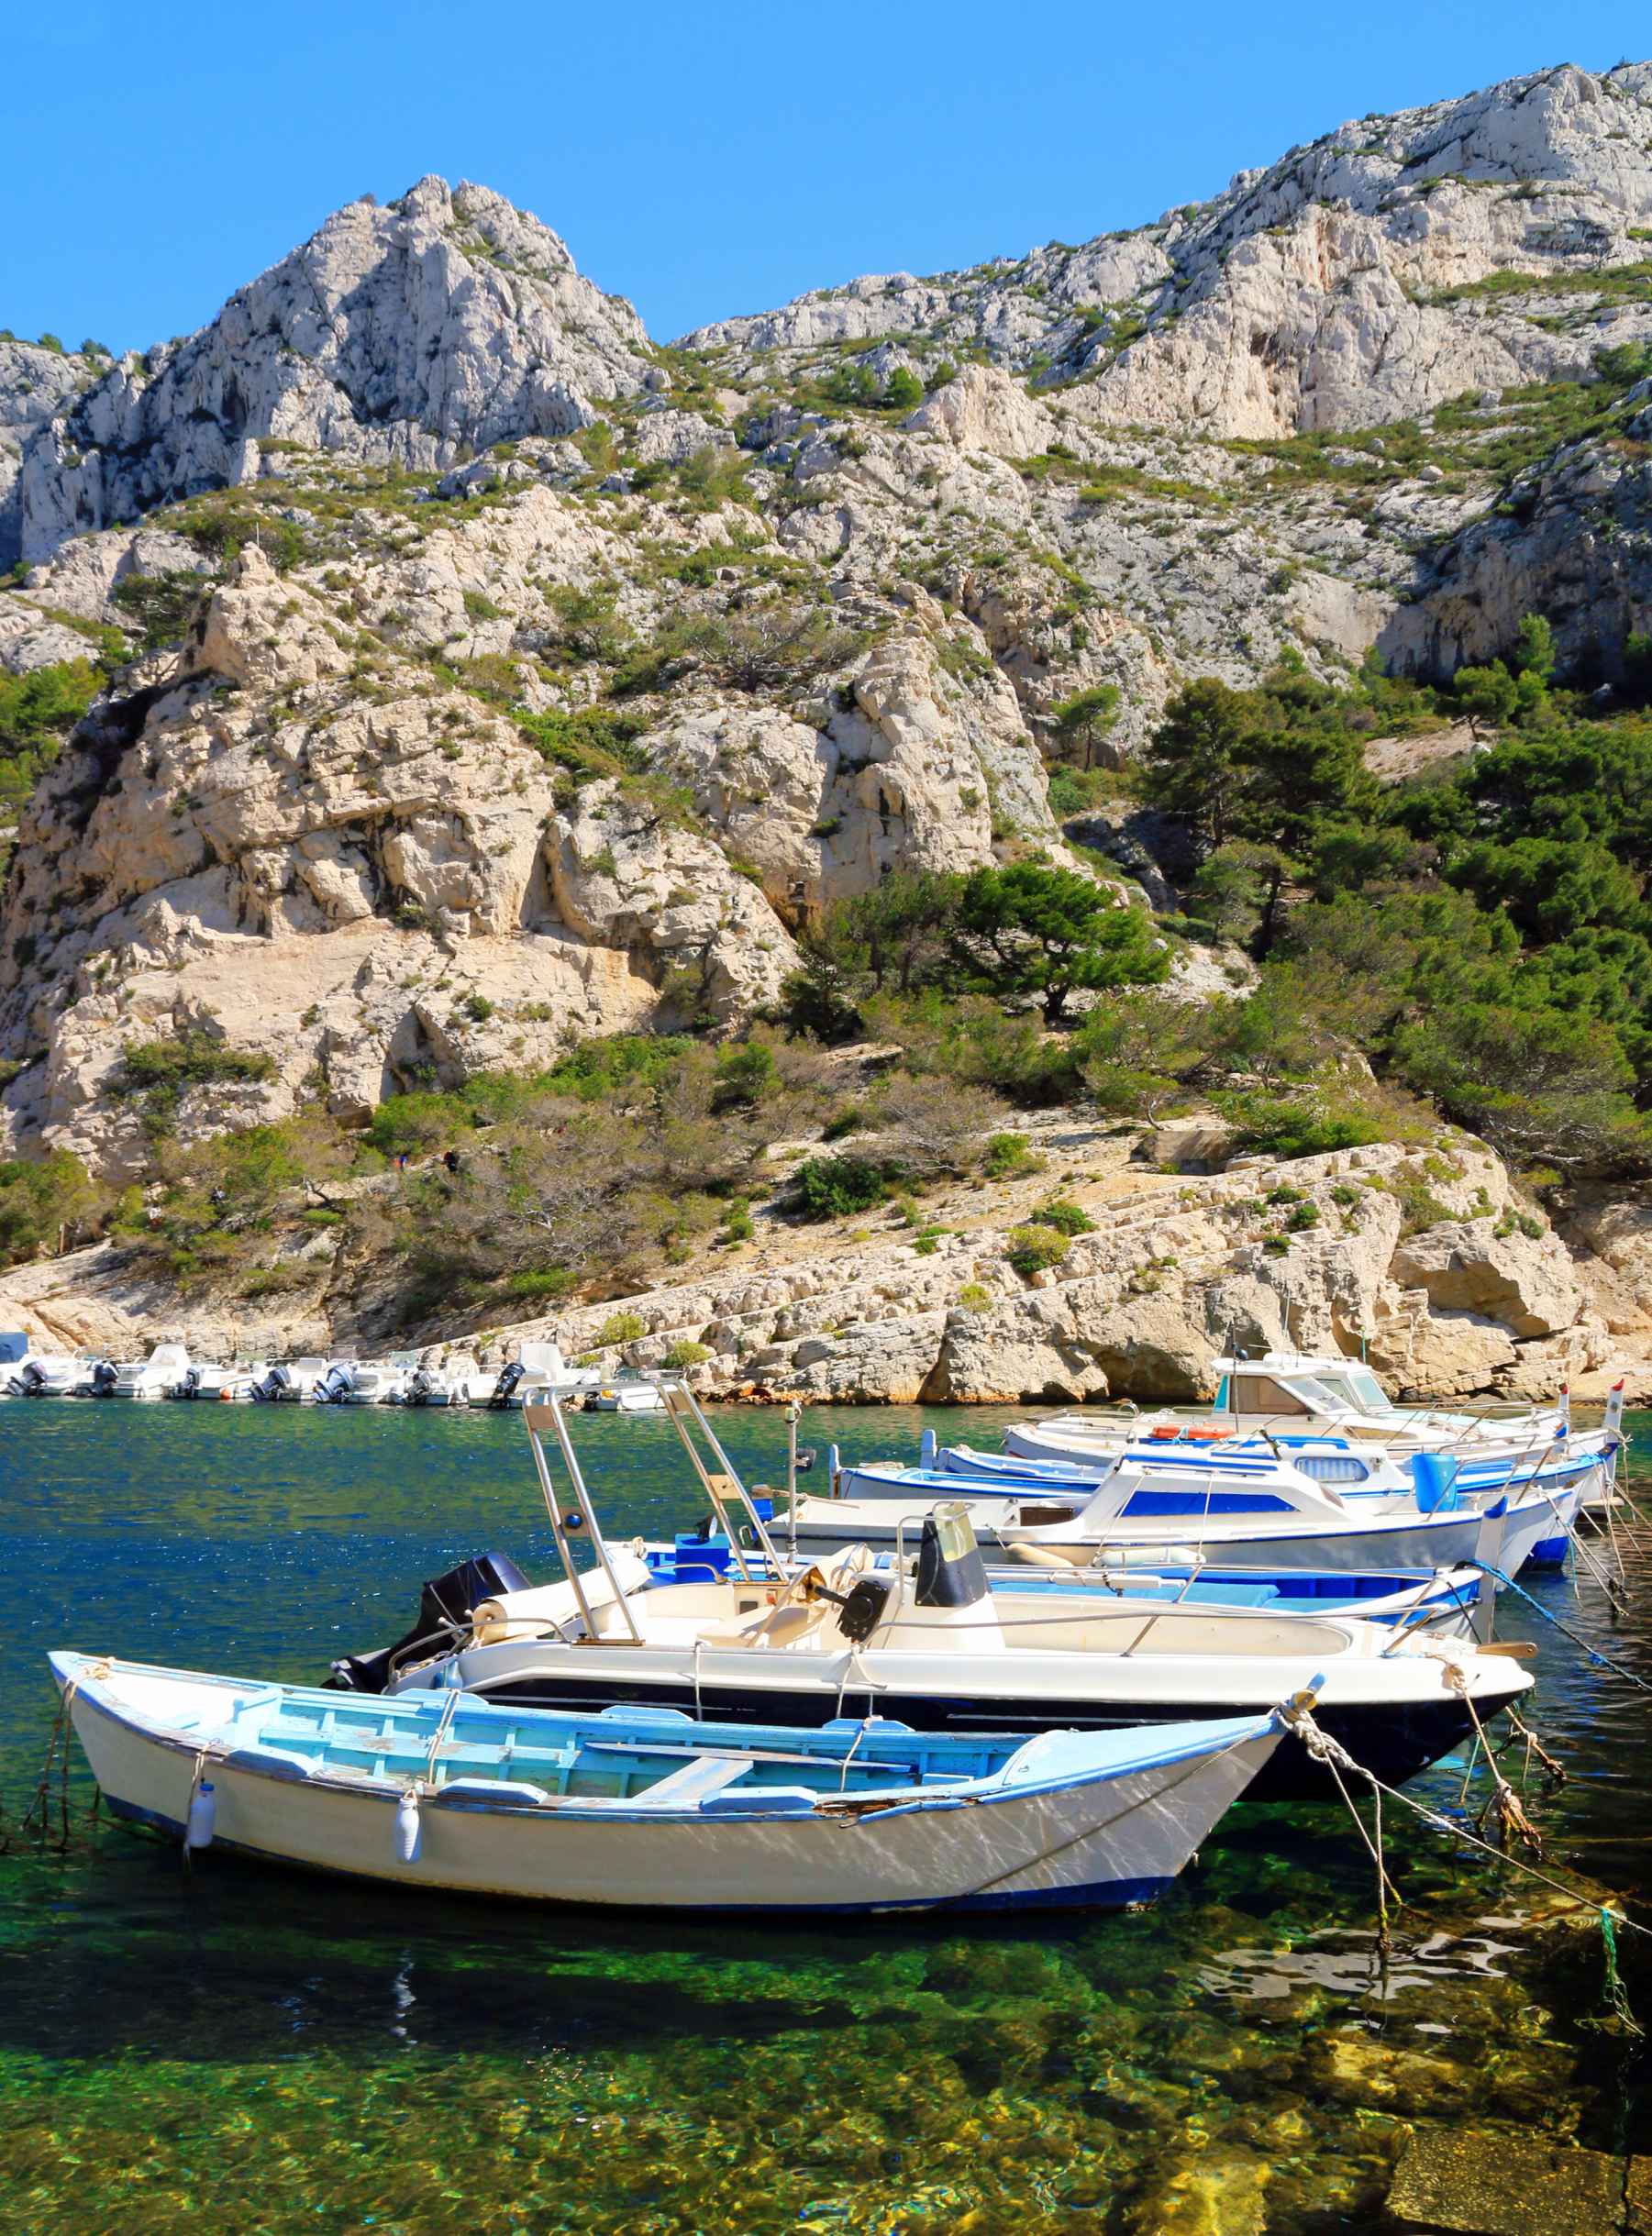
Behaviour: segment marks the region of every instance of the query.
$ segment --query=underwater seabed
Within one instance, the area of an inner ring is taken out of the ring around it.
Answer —
[[[811,1932],[541,1911],[309,1880],[208,1851],[186,1877],[172,1847],[76,1815],[66,1857],[14,1847],[0,1865],[0,2230],[47,2236],[149,2236],[190,2225],[253,2236],[364,2230],[397,2236],[697,2236],[713,2230],[1061,2236],[1307,2236],[1377,2229],[1394,2162],[1419,2126],[1498,2140],[1536,2135],[1618,2153],[1652,2138],[1652,2070],[1606,2004],[1598,1921],[1389,1814],[1387,1850],[1403,1900],[1386,1962],[1376,1945],[1373,1869],[1344,1817],[1333,1808],[1239,1810],[1154,1913],[1014,1925],[873,1923]],[[116,1496],[97,1501],[95,1471],[6,1493],[0,1551],[20,1588],[0,1650],[0,1681],[17,1715],[0,1742],[0,1784],[15,1831],[51,1723],[43,1646],[65,1638],[150,1655],[188,1624],[208,1662],[301,1677],[358,1626],[368,1635],[441,1554],[490,1537],[543,1562],[526,1499],[483,1493],[471,1466],[410,1441],[386,1488],[383,1435],[366,1441],[371,1472],[316,1487],[245,1441],[230,1489],[188,1475],[186,1525],[163,1502],[177,1460],[126,1415]],[[1526,1611],[1503,1627],[1541,1640],[1534,1721],[1571,1775],[1540,1810],[1555,1869],[1591,1874],[1651,1923],[1652,1765],[1646,1700]],[[1652,1681],[1652,1575],[1615,1628],[1599,1591],[1546,1579],[1537,1596],[1597,1646]],[[637,1478],[634,1504],[590,1458],[594,1490],[623,1528],[643,1526],[661,1487]],[[1652,2023],[1652,1946],[1622,1937],[1629,2000]],[[850,1447],[910,1437],[909,1422],[881,1411],[833,1424]],[[734,1457],[759,1474],[769,1424],[728,1418]],[[1412,1790],[1451,1806],[1462,1776],[1444,1769]],[[637,1468],[636,1422],[621,1422],[611,1466]],[[72,1799],[83,1810],[92,1785],[77,1758]]]

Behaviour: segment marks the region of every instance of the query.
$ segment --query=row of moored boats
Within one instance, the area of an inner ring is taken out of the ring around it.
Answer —
[[[0,1333],[0,1398],[162,1400],[508,1411],[551,1395],[603,1411],[659,1411],[661,1403],[658,1385],[643,1377],[571,1365],[554,1343],[524,1343],[516,1358],[500,1367],[482,1367],[471,1354],[400,1352],[378,1361],[313,1354],[282,1360],[211,1361],[193,1358],[183,1343],[157,1344],[145,1357],[117,1361],[94,1350],[56,1352],[39,1347],[24,1332]]]
[[[1492,1416],[1403,1410],[1350,1362],[1286,1354],[1223,1362],[1219,1404],[1205,1411],[1050,1415],[1010,1430],[1000,1453],[926,1444],[912,1462],[832,1466],[827,1496],[748,1492],[703,1409],[681,1380],[655,1384],[707,1512],[668,1543],[605,1538],[560,1392],[529,1401],[522,1418],[561,1575],[538,1583],[499,1552],[476,1555],[423,1586],[416,1621],[394,1643],[338,1659],[315,1687],[237,1678],[60,1652],[51,1664],[73,1724],[114,1814],[160,1828],[195,1852],[211,1844],[396,1884],[597,1903],[772,1913],[1138,1904],[1170,1883],[1235,1801],[1326,1794],[1325,1751],[1338,1749],[1390,1786],[1404,1783],[1524,1699],[1531,1647],[1493,1637],[1497,1587],[1529,1560],[1563,1555],[1591,1510],[1613,1526],[1622,1393],[1599,1429],[1573,1429],[1566,1404]]]

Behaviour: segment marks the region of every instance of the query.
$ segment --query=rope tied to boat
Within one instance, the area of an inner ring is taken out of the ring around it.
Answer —
[[[69,1788],[72,1731],[71,1712],[79,1680],[72,1675],[65,1680],[49,1739],[45,1758],[34,1795],[21,1822],[23,1833],[33,1832],[39,1844],[61,1854],[67,1853],[70,1842],[70,1798]],[[54,1794],[54,1779],[59,1829],[54,1839],[50,1829]],[[94,1670],[93,1675],[108,1674],[106,1662]]]
[[[1381,1789],[1378,1782],[1313,1716],[1314,1695],[1299,1692],[1282,1706],[1280,1716],[1311,1757],[1329,1772],[1376,1869],[1379,1924],[1378,1947],[1385,1956],[1391,1947],[1388,1897],[1392,1892],[1396,1910],[1403,1908],[1399,1893],[1385,1866],[1381,1814]],[[1369,1780],[1372,1788],[1374,1832],[1368,1832],[1355,1801],[1342,1777],[1344,1769]]]
[[[1635,2019],[1631,2009],[1617,1962],[1616,1920],[1609,1908],[1602,1906],[1599,1917],[1603,1950],[1605,1999],[1609,2009],[1628,2034],[1642,2039],[1646,2031]]]
[[[1413,1797],[1386,1785],[1316,1723],[1310,1703],[1299,1695],[1281,1710],[1281,1716],[1311,1757],[1336,1773],[1346,1770],[1368,1783],[1375,1801],[1384,1798],[1404,1803],[1425,1825],[1455,1842],[1468,1843],[1570,1900],[1576,1907],[1594,1909],[1601,1922],[1605,1964],[1604,1997],[1610,2009],[1628,2031],[1639,2036],[1644,2032],[1631,2012],[1617,1964],[1617,1934],[1624,1930],[1652,1939],[1652,1929],[1628,1917],[1485,1839],[1478,1830],[1472,1832]],[[1338,1774],[1336,1780],[1369,1850],[1372,1844]],[[1380,1897],[1380,1946],[1387,1949],[1387,1930]]]
[[[1542,1856],[1542,1838],[1508,1780],[1502,1776],[1495,1754],[1488,1740],[1461,1662],[1447,1661],[1443,1667],[1444,1682],[1463,1702],[1473,1723],[1477,1746],[1484,1754],[1488,1771],[1492,1782],[1492,1793],[1475,1819],[1476,1830],[1483,1832],[1488,1818],[1496,1829],[1497,1845],[1505,1850],[1511,1833],[1521,1840],[1533,1854]]]
[[[1513,1577],[1491,1563],[1478,1562],[1473,1564],[1500,1588],[1512,1590],[1560,1632],[1596,1665],[1620,1677],[1644,1692],[1652,1693],[1652,1684],[1624,1665],[1593,1648],[1581,1634],[1563,1622]]]

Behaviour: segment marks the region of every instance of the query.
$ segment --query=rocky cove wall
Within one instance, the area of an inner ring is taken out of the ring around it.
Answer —
[[[1210,1359],[1228,1345],[1291,1345],[1366,1356],[1395,1391],[1432,1397],[1547,1398],[1563,1381],[1586,1399],[1625,1374],[1634,1398],[1652,1395],[1652,1225],[1605,1207],[1569,1244],[1517,1201],[1502,1166],[1483,1146],[1456,1135],[1425,1150],[1387,1144],[1283,1164],[1251,1161],[1203,1177],[1155,1170],[1142,1156],[1176,1150],[1174,1136],[1103,1132],[1060,1112],[1031,1129],[1050,1166],[1037,1179],[937,1191],[925,1209],[948,1230],[926,1248],[894,1213],[814,1229],[760,1212],[753,1241],[647,1290],[504,1327],[435,1322],[416,1332],[429,1356],[454,1347],[502,1364],[523,1341],[553,1336],[570,1355],[649,1369],[682,1343],[706,1350],[689,1375],[703,1396],[759,1401],[952,1403],[1191,1399],[1211,1394]],[[0,1276],[0,1325],[26,1327],[40,1341],[131,1355],[161,1337],[181,1337],[204,1355],[387,1351],[409,1338],[373,1333],[361,1303],[372,1285],[336,1260],[337,1239],[321,1234],[305,1245],[313,1288],[254,1306],[178,1294],[132,1254],[106,1245]],[[1058,1267],[1024,1281],[1003,1256],[1008,1232],[1051,1194],[1052,1180],[1095,1222]],[[636,1315],[646,1332],[618,1346],[598,1341],[615,1311]],[[1442,1217],[1413,1226],[1423,1190]]]

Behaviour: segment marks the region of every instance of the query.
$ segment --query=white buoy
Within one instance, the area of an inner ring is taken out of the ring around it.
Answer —
[[[216,1791],[212,1782],[204,1780],[194,1788],[188,1810],[185,1845],[188,1850],[203,1850],[210,1846],[214,1835],[216,1814]]]
[[[396,1853],[399,1861],[409,1865],[417,1861],[421,1846],[422,1832],[418,1798],[415,1790],[409,1789],[403,1794],[397,1808],[395,1833]]]

